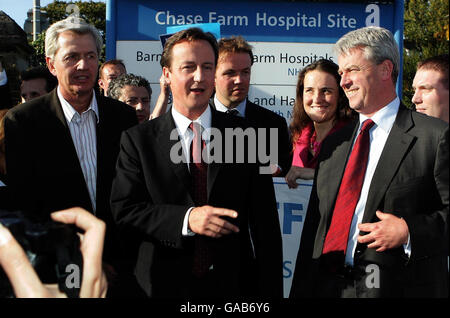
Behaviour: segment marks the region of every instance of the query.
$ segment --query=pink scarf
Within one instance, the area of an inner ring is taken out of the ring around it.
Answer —
[[[303,128],[300,135],[297,139],[294,146],[294,151],[292,165],[294,166],[312,168],[316,168],[318,155],[319,155],[323,140],[322,142],[316,142],[316,135],[312,121],[307,126]],[[337,131],[346,125],[348,121],[339,120],[328,133],[324,140],[330,135]],[[314,151],[315,155],[309,160],[309,150],[310,146]]]

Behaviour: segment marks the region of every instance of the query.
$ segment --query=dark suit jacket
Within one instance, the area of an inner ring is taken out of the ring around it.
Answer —
[[[258,105],[247,100],[245,114],[245,118],[250,126],[256,128],[276,128],[278,131],[278,141],[277,145],[278,153],[278,164],[282,170],[280,177],[285,176],[291,167],[292,161],[292,146],[286,120],[281,116],[272,111]],[[210,101],[210,105],[215,109],[214,100],[213,97]],[[269,143],[267,143],[266,149],[266,153],[268,153],[270,148]],[[267,130],[266,135],[268,140],[269,133]]]
[[[187,210],[195,205],[190,192],[190,176],[187,163],[175,163],[171,160],[170,151],[179,140],[170,140],[170,135],[176,126],[170,111],[165,115],[130,129],[123,133],[117,167],[117,175],[113,182],[112,197],[112,208],[115,219],[119,226],[141,234],[146,244],[151,244],[154,249],[153,262],[150,269],[152,288],[152,296],[168,298],[189,297],[192,285],[188,283],[192,268],[193,250],[193,237],[182,237],[182,224]],[[239,218],[230,221],[239,226],[240,232],[211,240],[214,252],[214,270],[220,278],[208,292],[211,297],[250,295],[260,295],[278,297],[282,297],[282,255],[281,236],[273,185],[270,175],[259,175],[256,164],[211,163],[208,167],[208,205],[235,209],[239,214]],[[242,119],[212,110],[212,126],[224,132],[225,127],[240,127]],[[140,258],[149,257],[143,253]]]
[[[375,288],[368,294],[372,297],[440,297],[448,295],[447,255],[445,251],[448,239],[449,186],[448,188],[449,164],[448,125],[442,121],[411,111],[401,105],[395,121],[382,153],[372,180],[363,216],[362,223],[379,221],[375,214],[377,210],[404,218],[409,228],[412,252],[409,260],[402,247],[380,252],[367,248],[367,244],[357,244],[354,259],[354,265],[377,264],[380,269],[380,288]],[[327,138],[324,142],[320,156],[303,231],[290,297],[302,297],[320,296],[320,290],[315,290],[320,273],[319,267],[325,236],[330,224],[335,201],[349,153],[358,128],[358,121]]]
[[[8,109],[12,107],[12,105],[10,93],[10,89],[8,83],[4,85],[1,85],[0,88],[0,109]]]
[[[6,116],[5,127],[6,158],[8,181],[19,208],[33,217],[49,218],[50,213],[62,209],[79,206],[89,211],[93,211],[83,174],[65,117],[58,98],[56,88],[52,92],[11,109]],[[104,220],[108,227],[105,246],[105,255],[107,260],[117,247],[111,244],[113,224],[109,203],[110,191],[115,168],[115,164],[119,149],[119,144],[121,132],[137,123],[136,115],[132,108],[118,101],[98,95],[96,95],[99,113],[99,121],[97,125],[97,204],[96,216]]]

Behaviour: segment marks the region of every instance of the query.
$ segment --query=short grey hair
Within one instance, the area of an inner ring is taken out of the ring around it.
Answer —
[[[148,81],[143,77],[129,73],[127,74],[123,74],[112,80],[111,81],[108,87],[108,97],[115,98],[113,99],[119,100],[123,87],[127,85],[137,87],[145,87],[148,92],[150,99],[152,94],[152,90]]]
[[[100,56],[103,44],[103,40],[99,31],[92,25],[87,23],[81,18],[76,18],[69,16],[68,18],[59,21],[53,24],[47,29],[45,39],[45,51],[46,57],[53,59],[55,55],[59,48],[59,44],[58,39],[59,35],[64,32],[69,31],[79,34],[79,35],[90,34],[93,36],[96,46],[98,56]]]
[[[364,52],[366,58],[370,61],[377,65],[381,64],[385,59],[390,60],[393,64],[392,80],[394,84],[397,82],[397,78],[399,74],[400,62],[400,55],[398,46],[392,33],[385,28],[373,26],[369,26],[352,31],[346,34],[339,39],[334,46],[334,50],[337,55],[347,55],[352,48],[361,48]]]

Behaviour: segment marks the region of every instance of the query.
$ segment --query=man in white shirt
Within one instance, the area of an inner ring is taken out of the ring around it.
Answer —
[[[253,64],[253,55],[252,48],[245,39],[240,36],[234,36],[229,38],[223,38],[218,42],[219,52],[218,63],[215,76],[215,86],[216,92],[210,103],[216,110],[233,114],[233,115],[245,118],[249,125],[255,129],[265,129],[265,136],[267,140],[265,144],[265,148],[262,153],[268,153],[270,158],[260,158],[261,164],[270,165],[270,170],[273,176],[285,176],[290,168],[292,160],[291,151],[292,147],[286,121],[283,117],[270,110],[260,106],[248,100],[248,94],[250,86],[251,72],[251,68]],[[273,134],[276,129],[277,135]]]
[[[19,105],[9,111],[5,120],[6,165],[8,181],[18,207],[34,219],[48,220],[53,211],[79,206],[93,213],[107,224],[104,258],[105,262],[113,266],[117,272],[121,272],[121,244],[126,242],[118,242],[109,204],[110,191],[122,131],[138,123],[133,110],[124,103],[95,94],[94,89],[97,75],[98,61],[102,46],[102,39],[97,29],[81,20],[74,24],[72,17],[56,22],[46,32],[46,59],[49,70],[58,80],[58,86],[48,94]],[[114,283],[110,280],[110,294],[116,290]]]
[[[111,199],[113,212],[117,224],[122,228],[131,228],[143,237],[144,244],[153,247],[152,263],[148,261],[150,251],[143,249],[139,259],[144,267],[150,268],[151,296],[158,298],[215,298],[249,296],[282,297],[282,257],[281,236],[271,175],[260,175],[256,163],[225,162],[225,129],[241,127],[243,119],[226,115],[209,107],[208,102],[214,88],[214,77],[217,58],[217,43],[213,35],[196,28],[191,28],[175,34],[166,41],[161,61],[164,76],[169,84],[173,97],[173,106],[170,111],[157,118],[127,130],[122,137],[116,176],[114,180]],[[202,144],[203,161],[196,157],[195,146]],[[214,127],[221,135],[215,134],[212,141],[207,134]],[[210,158],[213,151],[216,161],[209,162],[206,157]]]
[[[347,33],[335,45],[341,77],[341,85],[349,100],[350,107],[359,113],[359,121],[345,128],[323,144],[301,240],[291,293],[291,297],[446,297],[448,293],[448,277],[446,259],[446,247],[448,240],[448,125],[441,121],[406,109],[400,102],[396,94],[395,85],[399,70],[399,52],[391,31],[378,27],[367,27]],[[374,123],[368,132],[368,147],[367,164],[362,167],[362,184],[350,190],[353,183],[343,182],[352,160],[351,152],[363,124],[370,119]],[[357,191],[361,191],[350,214],[345,218],[346,205]],[[343,207],[337,203],[342,201],[342,194],[345,198]],[[337,249],[343,237],[346,241]]]

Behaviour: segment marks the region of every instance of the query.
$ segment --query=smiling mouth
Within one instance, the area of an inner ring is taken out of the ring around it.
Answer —
[[[358,90],[359,89],[348,89],[350,90],[345,90],[345,94],[348,96],[352,96],[356,94]]]
[[[77,81],[81,81],[82,82],[87,81],[89,80],[89,76],[79,75],[81,76],[76,76],[73,78]]]

